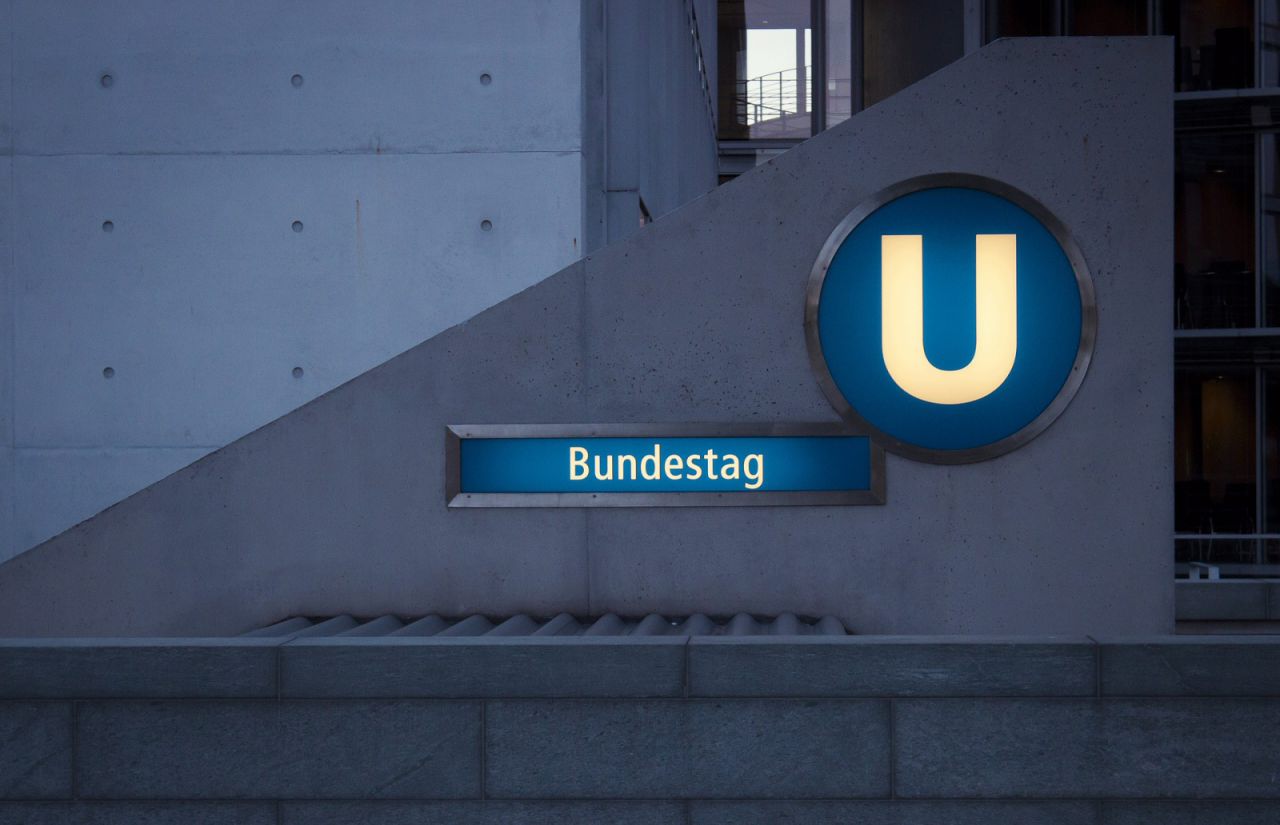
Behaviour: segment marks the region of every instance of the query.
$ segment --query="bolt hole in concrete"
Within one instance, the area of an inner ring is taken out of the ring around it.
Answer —
[[[100,85],[104,88],[109,88],[114,84],[114,79],[112,75],[108,73],[103,73],[100,78]]]
[[[296,88],[302,86],[304,81],[302,75],[298,74],[294,74],[291,78],[291,84]]]
[[[292,376],[296,379],[303,377],[304,373],[303,368],[299,367],[294,367],[291,372]]]
[[[482,73],[479,78],[481,84],[487,86],[492,83],[492,76],[488,73]]]
[[[112,367],[108,366],[103,369],[102,372],[103,377],[107,379],[111,379],[115,375],[115,371]]]
[[[481,223],[481,229],[487,232],[491,230],[493,226],[492,222],[488,219],[484,219]]]
[[[304,227],[303,222],[295,220],[292,224],[292,229],[295,233],[299,233],[303,231]]]
[[[107,220],[102,223],[102,231],[107,233],[111,233],[114,229],[114,225],[112,221]]]

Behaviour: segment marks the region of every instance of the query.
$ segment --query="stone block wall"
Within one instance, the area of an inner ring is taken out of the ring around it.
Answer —
[[[555,639],[374,639],[7,640],[0,650],[0,823],[196,823],[377,823],[661,823],[703,825],[758,823],[974,823],[1077,824],[1279,822],[1280,643],[1265,638],[1004,639],[946,637]]]

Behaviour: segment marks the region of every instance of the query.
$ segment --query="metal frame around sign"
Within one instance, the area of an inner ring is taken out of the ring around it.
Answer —
[[[812,269],[806,292],[804,325],[810,363],[818,382],[829,401],[841,416],[895,454],[915,460],[938,464],[959,464],[983,461],[1003,455],[1028,443],[1047,428],[1067,407],[1082,384],[1092,358],[1097,332],[1097,309],[1093,282],[1081,251],[1063,223],[1039,202],[1015,187],[993,179],[965,173],[939,173],[912,178],[883,189],[861,203],[838,224],[822,247]],[[995,442],[975,448],[956,450],[925,448],[905,442],[881,430],[862,417],[843,396],[831,375],[823,355],[818,327],[818,306],[828,269],[834,256],[844,241],[859,224],[882,206],[901,197],[921,190],[947,187],[975,189],[1002,197],[1027,211],[1050,232],[1066,255],[1076,278],[1081,304],[1081,329],[1079,345],[1070,374],[1050,404],[1034,419],[1018,431]]]
[[[885,454],[877,440],[842,423],[784,424],[686,424],[529,424],[447,425],[445,435],[445,486],[447,507],[455,508],[625,507],[813,506],[881,505],[885,503]],[[868,490],[832,491],[549,493],[465,493],[461,491],[461,440],[484,438],[569,438],[614,437],[659,438],[698,437],[767,437],[772,436],[844,436],[869,438],[870,485]]]

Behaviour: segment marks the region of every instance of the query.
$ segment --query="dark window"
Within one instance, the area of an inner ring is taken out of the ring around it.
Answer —
[[[1256,528],[1255,370],[1248,368],[1222,368],[1180,367],[1175,374],[1175,531],[1184,534],[1253,534]],[[1216,545],[1216,553],[1232,556],[1253,544],[1246,541],[1238,549],[1235,544]],[[1253,562],[1251,549],[1244,558],[1186,558],[1190,561]]]
[[[1174,37],[1176,53],[1175,72],[1175,88],[1180,91],[1195,91],[1246,88],[1254,85],[1253,56],[1253,33],[1254,5],[1252,0],[1164,0],[1161,5],[1161,27],[1163,33]]]
[[[1147,0],[1072,0],[1065,5],[1066,17],[1067,34],[1085,36],[1147,35],[1148,31]]]
[[[1261,293],[1263,313],[1261,326],[1280,327],[1280,142],[1275,134],[1263,134],[1260,140],[1261,151],[1263,196],[1261,205],[1262,267]]]
[[[1254,223],[1254,135],[1185,135],[1178,138],[1176,146],[1175,211],[1175,317],[1177,328],[1234,328],[1255,326]]]
[[[863,101],[865,106],[873,105],[963,56],[963,0],[916,0],[908,4],[897,0],[863,0]]]
[[[1263,419],[1265,423],[1263,436],[1264,442],[1264,517],[1263,532],[1280,535],[1280,367],[1271,367],[1264,370],[1264,390]],[[1272,552],[1280,553],[1280,542],[1272,541]],[[1280,557],[1273,561],[1280,564]]]
[[[986,40],[992,40],[1004,37],[1051,36],[1059,33],[1057,5],[1053,0],[986,0],[985,12]]]

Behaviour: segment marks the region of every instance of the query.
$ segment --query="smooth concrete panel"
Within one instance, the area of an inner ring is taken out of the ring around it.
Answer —
[[[1280,648],[1268,636],[1195,636],[1123,640],[1100,640],[1100,695],[1119,696],[1280,696]]]
[[[589,410],[592,421],[827,421],[836,418],[812,374],[802,329],[806,283],[818,251],[833,228],[857,205],[893,182],[927,173],[964,172],[999,178],[1039,200],[1069,226],[1091,270],[1099,306],[1098,342],[1085,384],[1061,418],[1028,446],[994,460],[968,466],[932,466],[890,457],[887,468],[888,503],[884,507],[590,511],[592,604],[617,612],[832,612],[858,633],[1019,633],[1168,632],[1172,627],[1172,429],[1171,248],[1172,101],[1167,90],[1171,43],[1155,39],[1022,39],[997,42],[691,204],[624,244],[607,247],[588,259]]]
[[[889,796],[889,704],[877,701],[752,701],[636,702],[586,700],[577,702],[497,701],[485,705],[486,795],[492,798],[836,798]]]
[[[0,154],[7,155],[12,154],[12,109],[13,103],[12,60],[0,60]],[[0,43],[4,43],[7,54],[11,54],[14,47],[13,5],[16,0],[0,0],[0,9],[3,13],[3,20],[0,20]]]
[[[0,552],[0,557],[7,558],[35,545],[88,518],[141,489],[154,480],[162,478],[207,454],[213,448],[149,448],[105,449],[84,448],[80,449],[19,449],[14,451],[14,474],[11,499],[14,510],[13,544],[10,552]]]
[[[864,636],[779,638],[712,636],[691,638],[688,654],[688,690],[690,696],[804,696],[825,697],[890,696],[1093,696],[1096,691],[1095,645],[1087,639],[980,639],[924,637],[905,638]]]
[[[19,799],[64,798],[70,796],[72,789],[72,706],[68,703],[0,702],[0,799]]]
[[[12,448],[14,441],[14,363],[13,354],[16,287],[14,282],[12,263],[15,239],[13,217],[12,158],[0,156],[0,562],[12,555],[15,541],[14,470],[15,455]],[[8,67],[0,58],[0,120],[7,124],[9,83],[7,73]],[[8,24],[0,27],[0,38],[8,38]],[[7,126],[0,127],[4,132],[4,152],[8,150]]]
[[[16,543],[14,494],[14,470],[15,458],[14,451],[6,445],[0,445],[0,560],[6,560],[17,551],[13,549]]]
[[[39,803],[0,803],[0,825],[278,825],[275,804],[266,802],[147,802],[130,803],[110,802],[43,802]]]
[[[419,3],[412,0],[354,3],[337,0],[237,0],[215,3],[121,0],[107,2],[16,0],[13,12],[16,145],[21,153],[434,151],[573,150],[580,144],[580,87],[579,0],[516,2]],[[109,89],[101,84],[104,73],[113,77]]]
[[[14,377],[13,344],[16,289],[12,267],[15,238],[12,179],[13,164],[11,157],[0,157],[0,448],[11,447],[13,443],[13,383]],[[9,489],[0,485],[0,491]],[[0,551],[6,545],[0,544]]]
[[[1181,621],[1263,621],[1268,619],[1269,591],[1268,581],[1242,580],[1180,580],[1175,584],[1176,618]]]
[[[403,156],[18,158],[17,163],[18,239],[17,440],[21,446],[221,446],[567,265],[580,256],[580,160],[574,154],[522,153]]]
[[[290,615],[469,613],[517,612],[589,614],[583,514],[572,509],[445,511],[444,430],[447,423],[498,423],[515,416],[533,423],[582,420],[581,263],[527,290],[520,301],[502,303],[166,479],[0,568],[0,627],[5,635],[219,635],[244,631]]]
[[[894,773],[897,796],[905,798],[1273,798],[1280,795],[1275,779],[1280,763],[1274,743],[1280,732],[1280,707],[1271,699],[1054,699],[902,700],[894,703]]]
[[[253,638],[225,640],[112,640],[102,645],[83,640],[61,639],[51,643],[0,640],[0,698],[53,699],[99,698],[270,698],[278,695],[276,639]]]
[[[696,801],[691,804],[691,825],[864,825],[1041,825],[1099,825],[1094,804],[1086,802],[1032,802],[1010,801],[991,802],[966,800],[930,802],[900,800],[888,801],[757,801],[748,802],[730,801]]]
[[[651,801],[631,802],[567,802],[545,801],[519,802],[491,801],[464,801],[460,802],[310,802],[284,803],[281,807],[279,825],[430,825],[603,825],[687,825],[683,805],[676,802]]]
[[[174,701],[170,702],[88,702],[79,707],[77,726],[77,790],[83,797],[103,799],[467,798],[480,794],[480,705],[464,702],[295,703]]]
[[[611,638],[607,637],[416,638],[408,637],[335,638],[299,639],[280,648],[280,695],[287,697],[681,697],[685,690],[686,637]]]
[[[1174,802],[1135,802],[1105,801],[1101,803],[1102,815],[1102,825],[1148,825],[1153,822],[1162,825],[1239,825],[1244,822],[1253,825],[1280,825],[1280,802],[1237,802],[1214,800],[1201,802],[1178,801]]]

